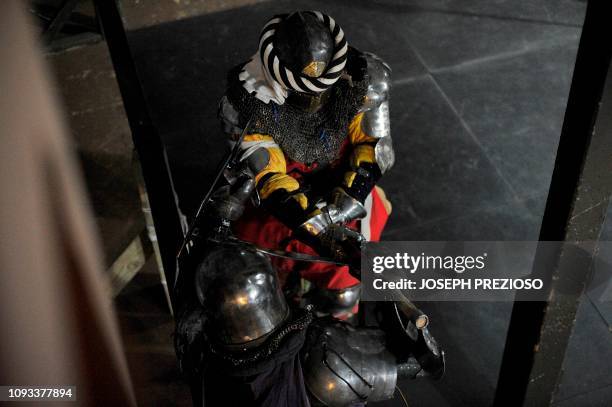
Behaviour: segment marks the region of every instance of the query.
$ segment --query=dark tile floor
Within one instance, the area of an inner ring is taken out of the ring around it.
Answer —
[[[572,0],[546,0],[494,1],[481,0],[339,1],[280,1],[211,14],[133,31],[129,37],[155,120],[166,144],[182,207],[187,214],[192,214],[225,147],[216,118],[216,105],[224,90],[225,70],[254,54],[260,25],[273,13],[295,9],[320,9],[334,16],[346,32],[349,42],[360,49],[373,51],[389,62],[393,69],[392,130],[398,157],[396,166],[381,181],[395,207],[384,240],[533,240],[537,238],[568,93],[584,10],[584,3]],[[440,383],[418,382],[401,384],[411,406],[482,406],[491,405],[504,344],[511,303],[426,303],[420,305],[431,317],[433,331],[448,353],[448,374]],[[558,405],[612,405],[612,337],[610,326],[612,310],[587,298],[581,305],[556,400]],[[152,330],[157,322],[167,338],[169,327],[152,319]],[[172,381],[169,392],[181,389]],[[612,226],[607,226],[607,238],[612,237]],[[160,352],[160,365],[168,358]],[[384,405],[401,405],[399,399]]]

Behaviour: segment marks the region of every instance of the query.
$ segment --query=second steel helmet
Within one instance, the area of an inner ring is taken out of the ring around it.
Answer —
[[[198,267],[196,274],[196,289],[198,297],[207,317],[206,329],[213,342],[230,350],[245,350],[254,348],[260,344],[285,321],[289,313],[288,306],[281,290],[276,272],[267,257],[245,244],[226,243],[216,247],[208,253]]]

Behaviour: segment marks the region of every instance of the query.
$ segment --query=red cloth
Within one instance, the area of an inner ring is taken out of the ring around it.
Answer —
[[[371,235],[369,241],[378,242],[380,238],[385,226],[389,215],[387,212],[383,201],[379,195],[378,191],[375,187],[371,192],[372,198],[372,203],[370,225],[370,231]]]
[[[318,255],[311,247],[293,238],[291,230],[263,209],[249,206],[240,220],[236,222],[234,232],[240,239],[251,242],[261,247]],[[340,289],[350,287],[358,283],[357,279],[350,275],[347,266],[338,266],[330,264],[311,262],[302,262],[274,257],[272,261],[278,271],[280,280],[283,285],[291,271],[296,270],[300,273],[301,277],[310,281],[319,287],[330,289]],[[387,213],[377,191],[372,189],[372,205],[370,221],[370,227],[371,241],[378,241],[388,217]],[[359,230],[359,222],[355,221],[348,225],[355,230]]]

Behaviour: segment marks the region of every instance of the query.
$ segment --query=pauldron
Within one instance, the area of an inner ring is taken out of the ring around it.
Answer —
[[[397,380],[397,368],[395,358],[385,347],[385,335],[383,331],[372,328],[356,328],[346,323],[331,319],[321,319],[311,325],[305,351],[303,349],[303,365],[305,382],[314,399],[327,406],[344,406],[363,404],[367,401],[378,401],[392,398]]]

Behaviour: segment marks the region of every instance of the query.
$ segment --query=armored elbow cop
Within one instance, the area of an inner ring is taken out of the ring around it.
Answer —
[[[347,318],[353,315],[355,308],[359,302],[361,293],[361,284],[359,283],[350,287],[335,289],[324,288],[315,286],[303,296],[303,303],[312,305],[315,315],[319,316],[330,315],[339,318]]]

